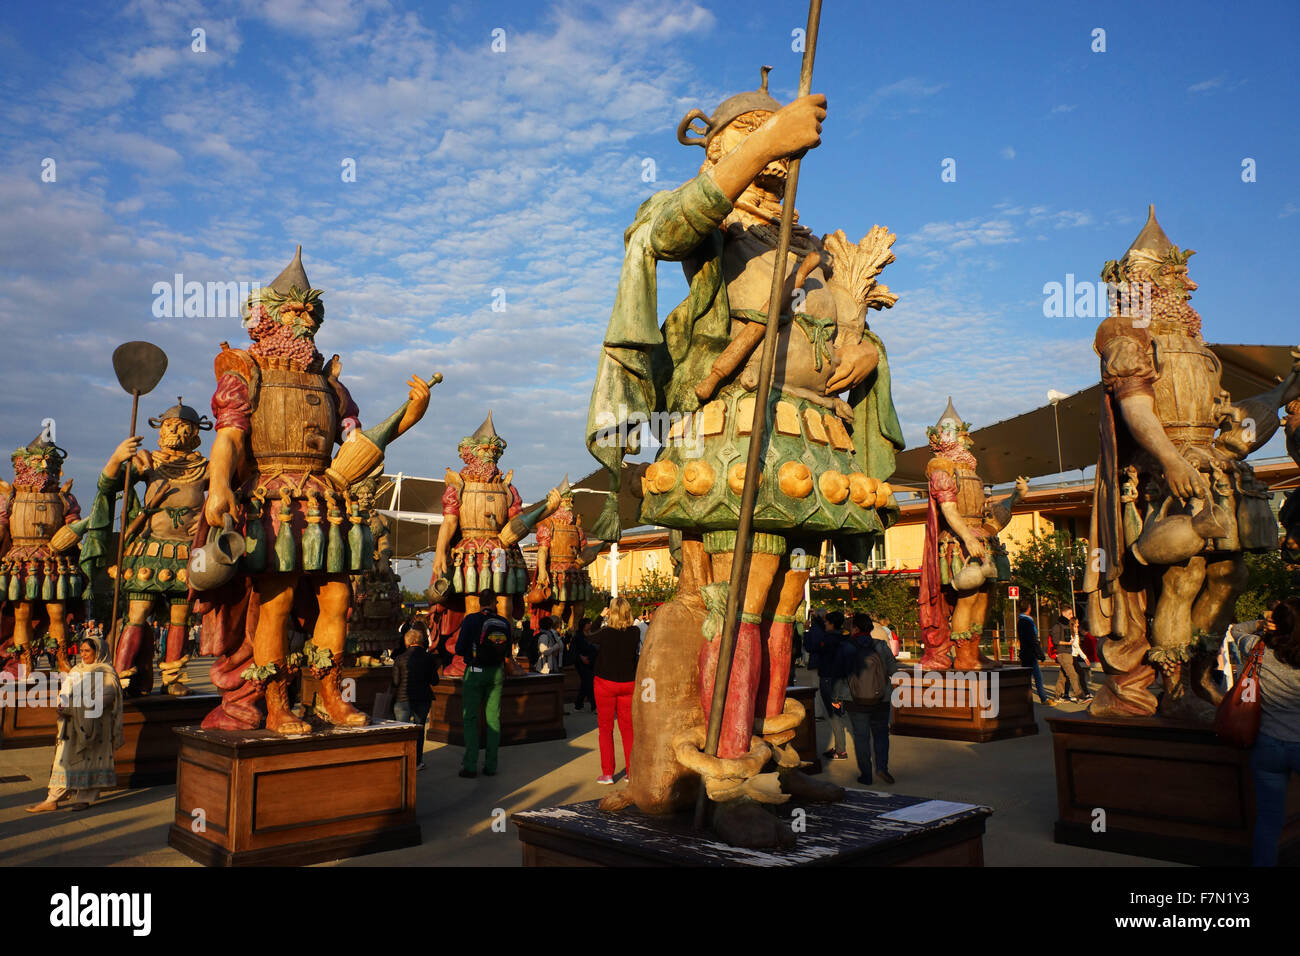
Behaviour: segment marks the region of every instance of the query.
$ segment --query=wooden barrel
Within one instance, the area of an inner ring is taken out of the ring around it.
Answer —
[[[11,504],[10,529],[14,546],[28,546],[46,543],[50,538],[64,523],[64,503],[59,491],[43,492],[18,489]]]

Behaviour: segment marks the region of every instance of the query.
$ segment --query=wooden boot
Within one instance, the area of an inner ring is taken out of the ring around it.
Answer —
[[[277,674],[266,683],[265,696],[267,710],[266,729],[282,735],[306,734],[311,732],[311,726],[294,715],[289,708],[288,695],[288,685],[289,677],[285,670],[284,661],[276,662]]]
[[[336,726],[363,726],[369,723],[367,715],[354,707],[343,699],[341,684],[341,668],[336,664],[328,669],[321,677],[317,713]]]

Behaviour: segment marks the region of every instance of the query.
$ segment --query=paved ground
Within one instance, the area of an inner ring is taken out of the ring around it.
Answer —
[[[515,831],[493,832],[492,810],[517,811],[597,798],[610,790],[595,783],[599,770],[595,714],[588,710],[566,716],[567,740],[503,748],[497,777],[457,778],[462,749],[430,743],[426,751],[427,769],[418,775],[418,814],[424,840],[421,846],[343,861],[338,866],[519,865],[522,855]],[[891,770],[897,780],[891,791],[988,805],[994,809],[984,842],[987,865],[1099,866],[1172,864],[1054,844],[1051,835],[1056,812],[1052,741],[1044,716],[1052,709],[1038,706],[1039,735],[978,745],[898,736],[892,739]],[[187,866],[198,865],[165,845],[173,810],[174,786],[113,792],[87,812],[28,815],[23,808],[42,799],[53,754],[52,748],[0,751],[0,777],[25,774],[30,780],[0,784],[0,865]],[[823,777],[847,787],[858,787],[851,745],[849,761],[830,761]],[[817,721],[820,748],[828,746],[829,724]],[[1058,675],[1049,668],[1044,675],[1049,687]],[[1081,710],[1081,706],[1066,704],[1061,711]],[[815,675],[804,674],[803,683],[815,682]]]

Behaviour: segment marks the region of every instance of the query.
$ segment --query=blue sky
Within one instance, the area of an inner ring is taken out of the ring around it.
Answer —
[[[119,342],[143,337],[165,348],[172,364],[143,411],[155,415],[179,395],[206,409],[217,343],[246,341],[236,318],[155,318],[153,285],[181,272],[188,281],[269,281],[301,242],[310,280],[324,291],[328,313],[318,347],[344,356],[344,376],[371,424],[401,401],[407,374],[443,372],[426,421],[390,449],[389,468],[436,476],[455,461],[455,443],[493,409],[524,497],[595,467],[582,445],[582,423],[621,259],[621,232],[646,194],[693,177],[702,154],[674,140],[682,114],[757,85],[759,65],[771,63],[774,95],[791,98],[800,65],[790,39],[807,15],[798,3],[399,3],[359,0],[204,3],[142,0],[121,4],[47,3],[9,10],[0,26],[0,319],[1,445],[25,444],[51,416],[82,494],[126,427],[130,404],[113,379],[108,355]],[[1292,259],[1300,245],[1295,4],[1252,4],[1246,14],[1219,4],[826,4],[814,86],[830,98],[822,145],[805,160],[798,204],[802,221],[821,234],[843,228],[854,241],[877,222],[898,233],[897,260],[881,277],[902,299],[874,322],[894,360],[894,397],[912,445],[951,395],[965,418],[983,425],[1042,404],[1048,387],[1070,392],[1096,381],[1092,318],[1043,318],[1043,283],[1096,277],[1105,260],[1122,255],[1153,203],[1170,238],[1199,252],[1190,265],[1209,341],[1296,344]],[[661,312],[685,289],[675,266],[662,267]],[[956,160],[957,181],[941,182],[943,159]],[[1257,182],[1242,182],[1242,159],[1255,160]],[[1094,28],[1105,29],[1106,52],[1092,52]],[[342,181],[343,160],[356,160],[356,182]],[[206,52],[192,51],[194,28],[204,29]],[[55,160],[56,181],[42,182],[44,159]],[[656,181],[643,182],[644,160],[654,160]],[[495,290],[504,290],[506,311],[492,311]]]

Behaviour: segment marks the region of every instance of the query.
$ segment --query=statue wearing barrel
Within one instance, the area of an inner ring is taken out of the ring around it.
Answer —
[[[503,474],[497,466],[507,443],[496,433],[490,412],[480,427],[457,445],[464,466],[457,472],[446,470],[446,488],[442,501],[442,516],[430,583],[430,601],[443,607],[436,617],[443,658],[451,660],[442,672],[450,677],[463,675],[466,662],[453,651],[462,618],[480,609],[479,593],[492,590],[497,612],[508,619],[515,619],[528,585],[528,573],[518,542],[533,530],[539,521],[554,512],[561,502],[561,488],[551,489],[545,502],[525,514],[521,496],[512,482],[513,471]]]
[[[338,355],[326,362],[313,343],[325,316],[321,293],[308,283],[299,249],[293,261],[270,286],[250,296],[245,323],[253,344],[245,351],[224,345],[213,366],[218,384],[212,400],[216,431],[210,466],[210,488],[198,541],[208,541],[190,563],[192,584],[204,593],[204,651],[219,655],[211,676],[225,694],[221,706],[205,719],[204,727],[230,729],[264,726],[280,734],[305,733],[311,726],[289,709],[289,683],[299,668],[307,668],[322,681],[318,717],[334,725],[363,726],[369,719],[344,699],[339,670],[344,649],[350,593],[348,573],[371,566],[374,544],[365,542],[359,524],[350,522],[348,488],[381,463],[386,445],[421,419],[429,402],[429,384],[413,376],[408,401],[382,424],[361,432],[357,407],[341,379]],[[289,653],[288,634],[291,619],[310,636],[302,652]]]
[[[76,551],[61,553],[53,546],[69,540],[75,545],[75,536],[63,529],[80,518],[80,505],[71,493],[72,479],[60,485],[61,469],[67,454],[44,433],[11,454],[15,478],[12,485],[0,479],[0,595],[13,615],[12,641],[20,666],[30,672],[34,667],[35,642],[43,611],[47,626],[43,639],[57,649],[60,669],[68,667],[66,609],[70,602],[80,600],[83,583],[78,573]]]

